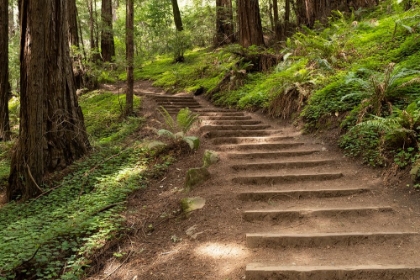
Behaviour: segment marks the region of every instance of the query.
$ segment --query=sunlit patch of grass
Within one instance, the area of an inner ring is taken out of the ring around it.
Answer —
[[[125,109],[125,95],[121,94],[119,95],[107,92],[95,91],[84,95],[80,99],[81,105],[84,115],[86,128],[90,138],[90,140],[93,144],[104,145],[110,144],[125,137],[136,129],[142,121],[142,119],[137,117],[130,117],[125,119],[121,117]],[[141,103],[140,98],[134,96],[134,107],[138,109]]]
[[[127,196],[135,190],[146,186],[148,174],[154,174],[151,160],[155,161],[153,154],[134,134],[143,123],[141,117],[121,118],[121,110],[124,106],[125,96],[95,91],[84,95],[79,99],[85,115],[85,123],[92,142],[95,148],[93,153],[75,163],[72,167],[72,173],[50,186],[44,185],[45,195],[24,203],[11,202],[0,209],[0,279],[7,279],[34,277],[38,279],[80,279],[89,264],[94,253],[111,239],[119,237],[125,230],[124,220],[120,213],[124,210]],[[10,165],[5,150],[0,151],[0,179],[5,177]],[[135,97],[135,107],[140,106],[140,99]],[[0,143],[1,148],[11,144]],[[126,140],[129,135],[131,140]]]

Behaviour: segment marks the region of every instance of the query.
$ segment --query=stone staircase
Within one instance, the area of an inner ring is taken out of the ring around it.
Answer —
[[[219,152],[225,154],[231,170],[231,176],[225,182],[237,190],[237,199],[244,209],[242,215],[246,245],[253,253],[253,261],[246,265],[246,279],[306,279],[311,280],[330,279],[420,279],[420,261],[416,257],[420,249],[417,229],[392,206],[378,199],[378,177],[368,181],[361,179],[354,167],[343,158],[332,158],[322,143],[317,142],[290,129],[268,124],[264,119],[248,113],[216,108],[190,96],[179,97],[175,96],[156,95],[151,97],[173,115],[186,106],[200,114],[202,120],[201,133],[216,145]]]

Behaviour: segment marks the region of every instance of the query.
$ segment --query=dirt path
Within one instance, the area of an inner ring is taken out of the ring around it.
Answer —
[[[161,178],[151,183],[148,188],[133,195],[126,215],[128,224],[133,229],[130,236],[111,248],[97,262],[103,265],[91,279],[309,279],[420,279],[420,257],[419,222],[418,193],[409,193],[407,189],[384,187],[382,177],[377,171],[361,166],[346,158],[338,151],[311,135],[303,136],[293,127],[268,119],[261,115],[216,108],[202,98],[183,95],[167,96],[151,87],[149,83],[137,83],[136,92],[145,96],[143,108],[151,126],[159,125],[155,107],[160,104],[173,113],[186,106],[201,114],[201,128],[195,133],[202,135],[202,147],[194,154],[186,155]],[[211,179],[187,194],[183,191],[185,173],[188,168],[201,166],[204,149],[217,150],[222,160],[210,168]],[[186,217],[179,214],[179,199],[186,197],[200,196],[206,199],[205,207],[192,213]]]

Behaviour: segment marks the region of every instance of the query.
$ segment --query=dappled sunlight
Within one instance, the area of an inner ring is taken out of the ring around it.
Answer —
[[[141,175],[147,170],[147,166],[141,165],[139,166],[129,167],[119,170],[115,177],[115,180],[119,182],[130,178],[131,177],[139,178],[137,177]]]
[[[195,249],[195,253],[198,255],[204,255],[208,257],[216,258],[221,259],[244,258],[249,254],[246,248],[240,245],[231,243],[232,244],[215,243],[207,243],[202,245]]]

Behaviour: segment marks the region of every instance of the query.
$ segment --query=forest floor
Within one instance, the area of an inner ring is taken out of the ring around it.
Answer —
[[[318,247],[293,245],[281,252],[267,245],[253,246],[245,235],[250,232],[279,232],[291,234],[351,232],[391,232],[395,231],[418,232],[420,225],[420,192],[407,187],[406,176],[396,175],[390,171],[370,168],[344,156],[335,143],[336,136],[333,132],[320,135],[301,135],[299,128],[280,120],[269,118],[260,113],[245,112],[243,116],[268,126],[272,134],[265,138],[284,139],[283,143],[304,143],[304,147],[293,152],[317,151],[305,157],[306,161],[327,161],[320,167],[303,167],[306,173],[320,174],[341,173],[341,178],[328,181],[317,178],[292,182],[276,183],[274,178],[270,183],[263,179],[276,173],[289,172],[296,175],[301,170],[298,166],[289,170],[287,165],[297,161],[293,156],[285,158],[285,169],[272,159],[264,161],[273,165],[269,167],[257,167],[253,170],[246,164],[255,163],[257,159],[243,155],[255,152],[256,147],[243,148],[242,159],[237,150],[243,141],[256,142],[249,137],[237,137],[231,145],[220,145],[221,141],[234,137],[221,137],[219,142],[204,128],[195,130],[190,133],[201,137],[201,146],[197,151],[178,155],[178,160],[171,165],[163,177],[150,181],[147,188],[137,191],[129,197],[127,210],[124,214],[129,232],[120,238],[109,243],[95,258],[88,279],[239,279],[272,279],[259,276],[253,278],[246,273],[247,264],[256,262],[273,261],[291,266],[314,265],[346,265],[356,258],[351,265],[366,264],[393,264],[416,265],[418,258],[418,242],[411,249],[406,239],[398,240],[400,251],[387,243],[381,243],[374,246],[365,242],[352,241],[352,250],[336,244],[320,243]],[[147,96],[165,94],[163,90],[153,87],[149,81],[142,81],[135,84],[135,93],[143,97],[141,114],[148,120],[141,133],[150,139],[154,138],[153,128],[162,126],[156,101]],[[187,193],[184,189],[186,171],[190,168],[202,166],[204,150],[216,150],[219,154],[221,162],[209,167],[211,178],[200,186]],[[245,212],[254,209],[271,211],[278,209],[300,212],[299,217],[270,218],[267,214],[260,220]],[[203,197],[206,201],[204,208],[185,214],[181,213],[180,200],[186,197]],[[273,188],[290,191],[267,199],[247,198],[244,193],[259,189],[272,192]],[[338,214],[305,216],[306,209],[336,209],[341,207],[347,208]],[[203,111],[218,110],[202,97],[195,97]],[[102,86],[108,91],[122,92],[123,84]],[[253,182],[236,182],[242,178],[261,174],[260,178]],[[330,189],[330,194],[316,194],[315,189]],[[356,208],[364,213],[359,216],[347,210]],[[369,209],[383,209],[366,214]],[[201,126],[209,125],[204,117]],[[298,190],[302,191],[298,195],[289,190]],[[391,214],[386,211],[387,207],[393,208]],[[338,188],[344,188],[345,194],[341,194]],[[369,188],[366,192],[356,188]],[[173,96],[185,96],[181,93]]]

